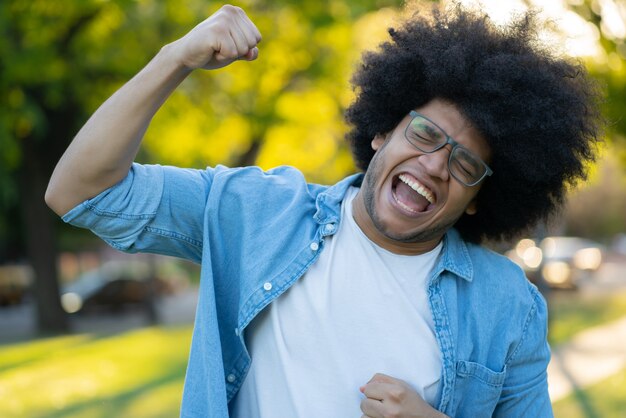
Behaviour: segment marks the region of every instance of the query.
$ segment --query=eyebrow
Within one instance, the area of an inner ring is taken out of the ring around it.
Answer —
[[[481,161],[483,160],[479,156],[470,150],[459,144],[459,148],[460,148],[465,152],[459,153],[459,154],[463,160],[464,161],[469,163],[475,168],[481,168],[482,166]]]
[[[429,134],[442,133],[445,137],[446,133],[441,130],[441,128],[436,129],[431,125],[429,124],[427,119],[421,119],[423,120],[419,120],[419,126],[423,128]]]

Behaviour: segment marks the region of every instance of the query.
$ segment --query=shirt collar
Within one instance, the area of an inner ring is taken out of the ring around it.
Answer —
[[[449,271],[469,282],[473,281],[473,266],[467,245],[463,240],[457,230],[453,228],[448,231],[444,237],[444,245],[439,263],[436,268],[437,276],[444,270]]]
[[[329,187],[323,192],[318,195],[316,201],[316,207],[317,211],[314,215],[314,219],[320,224],[336,223],[339,222],[341,209],[341,204],[350,186],[360,187],[362,181],[364,176],[362,173],[358,173],[345,178],[334,185]]]
[[[444,243],[439,263],[435,269],[438,277],[442,271],[446,270],[464,279],[470,283],[473,279],[473,266],[466,243],[462,239],[458,231],[452,228],[445,235],[443,239]],[[317,210],[314,217],[319,224],[338,223],[340,219],[341,203],[347,191],[350,186],[360,187],[364,174],[360,173],[347,177],[334,185],[329,187],[317,196],[316,203]]]

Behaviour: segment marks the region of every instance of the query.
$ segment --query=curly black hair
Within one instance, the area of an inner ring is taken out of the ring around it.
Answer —
[[[357,166],[365,172],[374,154],[370,144],[375,135],[391,132],[409,112],[436,98],[452,102],[486,139],[492,151],[491,167],[495,173],[486,179],[477,197],[477,214],[461,216],[455,226],[465,240],[472,242],[511,240],[553,214],[563,202],[568,187],[585,178],[587,163],[594,160],[603,122],[599,109],[601,95],[597,83],[590,78],[581,64],[558,56],[538,40],[541,21],[533,10],[519,16],[506,26],[497,26],[482,12],[457,5],[442,11],[435,8],[430,15],[415,14],[398,29],[388,29],[392,39],[381,44],[378,51],[366,53],[352,80],[357,97],[346,111],[345,118],[351,128],[347,135]]]

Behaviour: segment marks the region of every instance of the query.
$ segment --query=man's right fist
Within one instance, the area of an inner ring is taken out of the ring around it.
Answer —
[[[197,68],[214,69],[224,67],[237,60],[244,60],[251,61],[257,58],[258,54],[257,44],[261,41],[261,35],[258,29],[241,8],[229,5],[225,5],[215,13],[195,27],[182,38],[175,42],[180,62],[187,68],[192,70]]]

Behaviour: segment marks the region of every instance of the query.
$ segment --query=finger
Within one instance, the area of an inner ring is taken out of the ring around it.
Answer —
[[[241,9],[242,22],[242,26],[246,26],[246,33],[250,33],[252,37],[255,41],[255,43],[257,43],[261,42],[262,38],[262,36],[259,30],[246,13],[242,10]]]
[[[382,382],[372,381],[365,385],[364,385],[362,393],[368,398],[377,400],[381,401],[387,397],[389,393],[396,385],[388,383]]]
[[[360,407],[361,411],[368,417],[375,418],[383,418],[383,405],[381,401],[365,398],[361,402]]]
[[[253,29],[253,25],[251,21],[247,17],[244,19],[237,19],[236,23],[241,32],[244,36],[249,49],[253,48],[257,45],[259,41]]]
[[[248,53],[251,48],[248,46],[248,42],[244,34],[238,25],[235,24],[230,27],[230,34],[236,46],[238,57],[243,57]]]
[[[250,61],[256,60],[259,54],[259,49],[256,47],[254,47],[245,55],[242,57],[240,57],[241,60]]]
[[[239,56],[237,47],[231,36],[226,36],[222,38],[215,52],[215,58],[219,61],[236,60]]]

